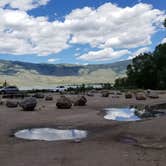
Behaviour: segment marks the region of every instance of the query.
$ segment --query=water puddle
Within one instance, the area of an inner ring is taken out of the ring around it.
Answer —
[[[123,137],[119,139],[119,142],[126,144],[137,144],[138,141],[135,139],[131,137]]]
[[[62,130],[51,128],[35,128],[33,129],[27,129],[21,130],[15,133],[15,137],[30,140],[34,140],[51,141],[68,140],[76,140],[76,141],[87,137],[87,131],[74,129],[66,130]]]
[[[105,119],[109,120],[124,121],[135,121],[142,120],[137,116],[135,114],[136,109],[134,108],[108,108],[104,110],[106,114],[104,117]]]

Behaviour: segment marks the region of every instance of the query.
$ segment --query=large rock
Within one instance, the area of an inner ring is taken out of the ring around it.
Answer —
[[[6,102],[6,106],[10,108],[14,108],[18,106],[18,102],[16,101],[7,100]]]
[[[165,114],[164,112],[156,109],[153,109],[153,107],[146,105],[144,109],[142,110],[136,110],[135,113],[138,117],[143,118],[149,118],[154,117],[161,116]]]
[[[48,101],[52,101],[53,100],[53,96],[49,95],[45,97],[45,100]]]
[[[40,99],[44,98],[44,94],[42,93],[37,93],[32,96],[39,99]]]
[[[87,99],[83,96],[82,95],[79,99],[74,102],[74,105],[77,106],[85,106],[87,102]]]
[[[102,93],[102,97],[109,97],[109,92],[105,91],[103,92]]]
[[[32,97],[25,99],[18,104],[23,108],[24,111],[33,111],[35,108],[37,104],[37,102],[36,98]]]
[[[151,91],[151,92],[147,94],[148,97],[154,99],[155,99],[159,98],[158,94],[155,92]]]
[[[136,93],[136,100],[146,100],[146,97],[144,93],[140,92],[138,93]]]
[[[125,98],[127,99],[131,99],[133,95],[132,94],[131,92],[127,92],[126,94],[125,92]]]
[[[88,91],[87,96],[93,97],[95,95],[91,92],[89,92]]]
[[[61,96],[57,101],[56,106],[58,107],[56,108],[63,109],[70,109],[72,107],[72,103],[70,99],[64,96]]]

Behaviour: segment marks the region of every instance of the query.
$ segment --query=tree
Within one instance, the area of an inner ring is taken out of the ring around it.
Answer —
[[[159,44],[161,45],[157,46],[154,52],[154,57],[156,65],[157,71],[157,84],[158,88],[162,89],[166,89],[166,43],[162,44]]]
[[[156,64],[155,66],[153,55],[150,53],[143,53],[145,54],[140,54],[140,55],[133,59],[132,64],[127,67],[128,84],[129,84],[138,88],[155,88],[156,86]]]

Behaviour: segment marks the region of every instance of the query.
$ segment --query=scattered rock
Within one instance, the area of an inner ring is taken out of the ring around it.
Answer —
[[[154,99],[155,99],[159,98],[158,94],[155,92],[151,91],[151,92],[147,94],[148,97]]]
[[[32,96],[39,99],[40,99],[44,98],[44,94],[40,93],[37,93]]]
[[[74,105],[77,106],[85,106],[87,102],[87,99],[83,96],[81,96],[78,100],[74,102]]]
[[[52,101],[53,100],[53,96],[49,95],[45,97],[45,100],[48,101]]]
[[[138,93],[136,93],[136,100],[146,100],[146,97],[144,93],[140,92]]]
[[[109,92],[105,91],[106,92],[102,92],[102,97],[109,97]]]
[[[131,99],[133,96],[131,92],[127,92],[126,94],[125,92],[125,98],[127,99]]]
[[[57,101],[56,106],[58,107],[56,108],[63,109],[70,109],[72,107],[72,103],[70,99],[65,96],[61,96]]]
[[[116,95],[122,95],[122,92],[118,91],[116,91]]]
[[[18,102],[16,101],[7,100],[6,102],[6,106],[10,108],[14,108],[18,106]]]
[[[34,111],[35,108],[37,104],[37,102],[36,98],[32,97],[25,99],[18,104],[23,108],[24,111]]]
[[[93,97],[95,95],[91,92],[89,92],[88,91],[87,96]]]
[[[154,109],[151,107],[147,105],[146,105],[144,109],[142,110],[138,110],[138,108],[135,112],[136,115],[141,118],[145,118],[156,117],[160,115],[160,116],[166,114],[164,112]]]

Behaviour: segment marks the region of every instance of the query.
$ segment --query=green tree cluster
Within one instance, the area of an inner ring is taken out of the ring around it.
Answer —
[[[165,43],[158,45],[153,53],[145,53],[141,54],[133,59],[132,62],[132,64],[128,65],[127,70],[127,78],[120,78],[115,81],[115,87],[121,87],[132,88],[130,87],[137,88],[141,88],[145,89],[149,88],[154,89],[166,89],[166,43]],[[165,18],[164,25],[166,28],[166,20]]]

